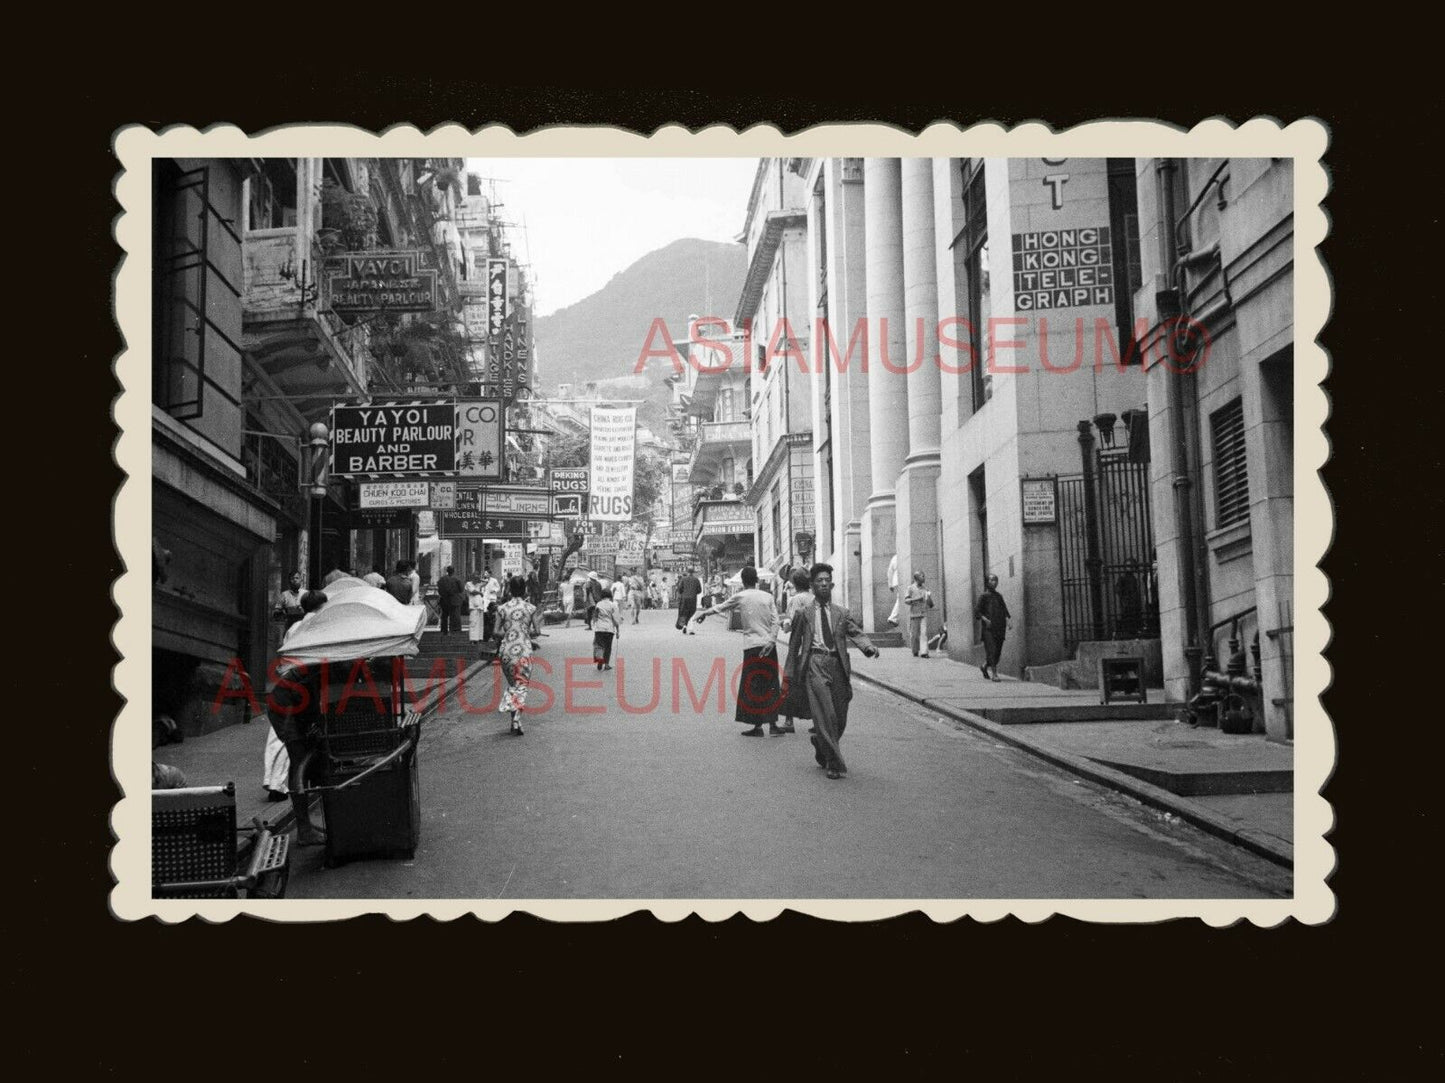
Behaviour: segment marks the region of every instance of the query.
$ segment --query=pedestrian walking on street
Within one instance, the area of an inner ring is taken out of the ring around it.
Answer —
[[[410,578],[407,574],[407,560],[397,560],[394,574],[386,580],[385,589],[395,598],[404,605],[410,604],[412,597],[412,584]]]
[[[997,590],[998,580],[997,574],[989,574],[986,579],[986,589],[980,596],[975,607],[975,617],[981,622],[983,643],[985,648],[985,663],[981,668],[985,677],[999,682],[998,665],[1007,630],[1011,627],[1011,616],[1007,604]]]
[[[837,780],[848,771],[840,749],[852,694],[848,648],[850,641],[871,659],[879,653],[849,612],[831,601],[833,568],[826,563],[814,564],[810,577],[814,603],[800,607],[793,621],[784,673],[789,697],[805,698],[817,732],[811,737],[817,763],[826,769],[828,779]]]
[[[778,614],[772,594],[757,588],[758,574],[754,566],[745,566],[741,571],[742,590],[695,615],[695,621],[700,624],[710,615],[737,611],[740,616],[744,638],[743,659],[737,692],[736,720],[751,727],[743,731],[743,736],[762,737],[762,725],[767,724],[772,735],[777,736],[793,732],[792,724],[782,728],[777,724],[778,710],[782,699],[777,649]]]
[[[789,634],[796,616],[800,609],[814,604],[808,569],[800,567],[792,570],[788,586],[792,588],[781,621],[781,627],[784,634]],[[782,708],[785,718],[785,729],[789,732],[794,731],[794,718],[812,719],[812,715],[806,701],[806,695],[785,697]],[[816,734],[814,726],[809,729],[809,734]]]
[[[303,597],[307,592],[302,589],[302,577],[300,571],[293,571],[290,577],[290,588],[282,592],[274,610],[280,620],[284,621],[282,632],[283,636],[297,623],[301,620],[304,614],[302,603]]]
[[[688,624],[697,611],[698,599],[703,589],[701,581],[694,575],[691,567],[686,567],[677,584],[678,612],[676,627],[686,634],[696,634],[689,631]]]
[[[897,625],[901,610],[902,599],[898,592],[898,554],[894,553],[890,561],[887,574],[890,592],[894,593],[895,599],[892,609],[887,619],[887,624],[892,627]]]
[[[440,630],[442,634],[460,631],[460,613],[463,590],[462,583],[453,575],[453,566],[447,566],[445,573],[437,582],[440,611]]]
[[[909,607],[909,630],[910,644],[913,656],[926,658],[930,657],[926,623],[928,610],[934,607],[934,601],[931,593],[924,588],[925,577],[923,571],[914,571],[912,581],[901,601]]]
[[[480,644],[486,639],[485,608],[482,599],[482,586],[477,576],[470,575],[462,586],[467,597],[468,611],[468,639],[470,644],[477,645],[475,648],[480,655]]]
[[[411,600],[409,604],[420,607],[425,605],[425,600],[423,596],[421,579],[417,569],[416,561],[408,561],[407,566],[407,575],[412,588]]]
[[[620,636],[621,611],[615,599],[610,596],[603,596],[594,607],[592,627],[594,634],[593,656],[598,671],[612,669],[610,662],[614,640]]]
[[[516,735],[524,733],[520,718],[525,705],[532,665],[533,637],[541,633],[536,623],[537,608],[525,600],[527,585],[522,577],[513,575],[508,584],[509,599],[497,608],[496,619],[501,638],[498,656],[508,688],[498,710],[511,715],[511,732]]]
[[[627,578],[629,604],[632,610],[632,623],[635,625],[640,623],[640,613],[643,608],[645,598],[643,581],[640,576],[635,573]]]

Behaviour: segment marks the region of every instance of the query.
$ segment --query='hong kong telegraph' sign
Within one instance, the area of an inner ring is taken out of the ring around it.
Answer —
[[[371,251],[328,257],[326,267],[329,289],[328,306],[340,316],[355,316],[381,312],[404,313],[434,312],[437,307],[437,270],[422,267],[418,250],[405,251]]]
[[[424,477],[451,476],[456,469],[457,411],[455,402],[386,402],[363,406],[334,406],[331,415],[331,475],[338,477],[377,479],[392,477]]]
[[[1086,227],[1013,234],[1013,274],[1016,308],[1021,311],[1114,304],[1114,287],[1110,231],[1109,227]]]

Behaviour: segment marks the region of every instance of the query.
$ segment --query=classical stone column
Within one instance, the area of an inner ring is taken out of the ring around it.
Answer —
[[[908,444],[901,189],[901,161],[896,158],[869,158],[864,161],[865,229],[869,363],[869,444],[872,490],[863,515],[862,534],[863,618],[866,631],[886,631],[885,620],[894,603],[887,576],[888,564],[897,550],[896,525],[896,484],[908,450]]]
[[[924,572],[926,587],[941,597],[938,484],[940,469],[941,373],[936,361],[938,350],[938,301],[932,159],[905,158],[901,168],[902,239],[907,365],[908,450],[897,486],[897,536],[900,590],[905,588],[915,570]],[[929,630],[938,629],[939,609],[930,615]]]
[[[830,204],[827,209],[829,274],[827,315],[829,343],[819,342],[816,347],[832,367],[832,423],[839,546],[835,563],[835,581],[841,588],[839,601],[850,609],[862,613],[862,514],[871,490],[871,463],[867,449],[869,437],[867,374],[863,366],[863,352],[867,349],[866,332],[851,352],[858,321],[867,319],[863,163],[861,158],[828,159],[824,171]]]

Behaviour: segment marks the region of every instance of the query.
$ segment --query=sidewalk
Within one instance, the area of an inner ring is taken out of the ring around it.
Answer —
[[[238,829],[250,829],[253,818],[259,817],[267,828],[274,833],[289,831],[295,819],[290,799],[271,803],[262,784],[264,751],[270,727],[263,715],[243,724],[232,725],[174,744],[153,749],[153,760],[179,768],[184,774],[189,786],[223,785],[228,782],[235,783]],[[435,712],[439,698],[434,688],[431,694],[417,701],[416,706],[423,716],[423,724]],[[487,664],[477,660],[466,668],[462,677],[463,684]],[[454,695],[458,683],[454,675],[448,678],[446,695]],[[415,680],[420,693],[425,686],[425,677]],[[250,845],[248,832],[242,839],[243,846]]]
[[[1262,735],[1231,735],[1174,721],[1178,705],[1165,703],[1162,689],[1149,689],[1147,704],[1101,704],[1097,690],[1066,690],[1005,677],[997,683],[986,679],[978,668],[938,655],[916,659],[904,650],[886,649],[875,661],[853,654],[854,676],[1100,784],[1106,785],[1287,867],[1293,864],[1293,747],[1267,742]]]

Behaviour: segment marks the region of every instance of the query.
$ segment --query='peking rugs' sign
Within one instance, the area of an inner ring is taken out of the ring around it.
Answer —
[[[401,313],[429,313],[437,310],[437,271],[421,265],[421,253],[416,250],[399,251],[369,251],[328,257],[324,266],[328,282],[328,300],[331,310],[341,316],[372,315],[380,312]]]
[[[588,518],[593,521],[629,522],[633,519],[636,406],[612,407],[594,406],[591,411],[590,490]]]
[[[331,476],[363,479],[451,477],[456,469],[457,433],[457,407],[453,401],[385,402],[364,406],[334,406],[331,413]]]

